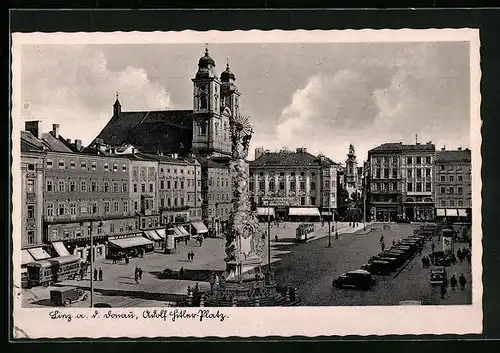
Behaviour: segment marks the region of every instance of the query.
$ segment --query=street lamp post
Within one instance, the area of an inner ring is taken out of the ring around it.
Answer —
[[[93,307],[94,285],[93,273],[94,271],[94,253],[93,232],[93,223],[92,219],[89,223],[90,237],[90,305],[91,309]],[[102,227],[103,223],[102,221],[99,221],[98,226],[99,228]],[[80,222],[80,225],[83,226],[83,222]]]
[[[270,202],[268,199],[267,204],[268,222],[268,271],[270,275],[271,273],[271,254],[270,256],[271,248],[271,230],[270,211]]]
[[[331,212],[330,204],[329,203],[328,212],[329,216],[328,221],[328,247],[331,247],[331,219],[333,215]]]

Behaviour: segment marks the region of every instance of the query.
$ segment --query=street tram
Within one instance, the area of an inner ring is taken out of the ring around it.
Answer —
[[[66,256],[28,263],[27,266],[28,287],[43,286],[49,286],[55,283],[69,279],[73,279],[79,274],[82,263],[82,261],[80,257],[76,255],[69,255],[71,256]]]
[[[314,224],[310,223],[303,223],[298,226],[296,230],[296,241],[301,242],[305,242],[309,239],[311,239],[315,237],[315,228]]]

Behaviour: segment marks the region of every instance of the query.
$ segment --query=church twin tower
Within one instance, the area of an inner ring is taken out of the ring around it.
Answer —
[[[195,78],[192,79],[194,88],[193,95],[193,127],[192,148],[195,153],[201,155],[208,155],[212,157],[227,157],[231,155],[230,120],[239,115],[239,101],[240,93],[235,84],[235,76],[231,71],[228,63],[225,71],[221,73],[220,78],[216,75],[215,69],[216,63],[209,55],[207,48],[204,56],[199,59],[197,72]]]

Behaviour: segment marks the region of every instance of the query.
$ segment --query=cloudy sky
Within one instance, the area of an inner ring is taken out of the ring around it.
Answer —
[[[209,44],[210,55],[216,61],[218,74],[224,70],[228,58],[242,96],[240,106],[242,113],[251,117],[255,128],[252,149],[261,145],[269,149],[307,147],[310,153],[323,153],[340,162],[345,160],[349,144],[354,143],[359,159],[365,159],[367,150],[383,142],[414,143],[416,133],[420,142],[432,141],[439,148],[445,145],[449,148],[468,147],[470,143],[470,121],[469,44],[465,42],[441,42],[437,43],[338,43],[314,44]],[[100,131],[111,117],[116,90],[120,92],[123,111],[173,109],[192,109],[192,78],[196,74],[198,58],[204,54],[205,44],[115,45],[24,45],[22,52],[22,82],[23,120],[40,119],[47,132],[53,123],[61,124],[60,133],[67,138],[82,139],[84,144],[89,143]]]

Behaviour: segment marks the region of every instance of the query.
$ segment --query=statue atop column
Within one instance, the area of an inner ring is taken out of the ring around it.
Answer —
[[[236,116],[231,123],[232,153],[233,160],[230,163],[230,169],[233,186],[233,207],[229,221],[229,231],[226,237],[226,259],[227,269],[229,273],[228,280],[237,280],[245,273],[260,265],[262,261],[261,258],[264,248],[264,241],[261,233],[258,228],[258,221],[256,216],[251,210],[248,187],[249,175],[249,166],[245,159],[248,157],[249,146],[253,131],[249,117]]]

